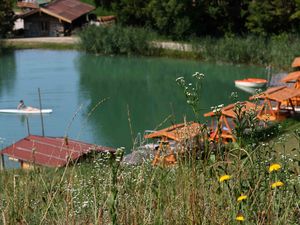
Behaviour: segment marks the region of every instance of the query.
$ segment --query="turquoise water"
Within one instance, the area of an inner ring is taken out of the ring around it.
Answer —
[[[62,136],[67,135],[71,138],[87,142],[114,147],[125,146],[127,150],[131,148],[133,138],[147,130],[155,128],[171,115],[175,116],[174,122],[182,122],[185,116],[189,121],[194,119],[192,112],[186,103],[182,91],[175,82],[177,77],[182,76],[192,82],[191,75],[197,71],[205,74],[201,96],[201,105],[202,113],[209,111],[211,106],[232,103],[230,96],[233,91],[237,91],[241,100],[247,99],[250,95],[239,90],[234,87],[234,80],[249,77],[266,77],[265,69],[260,67],[202,63],[203,62],[164,58],[120,57],[98,56],[72,51],[32,50],[18,50],[0,58],[0,108],[16,108],[19,100],[23,99],[26,105],[39,107],[38,87],[41,91],[43,108],[52,108],[54,113],[44,116],[45,134],[49,136]],[[26,136],[28,132],[26,117],[19,115],[0,114],[0,144],[4,147]],[[42,134],[41,121],[39,115],[32,115],[28,117],[30,133],[40,135]],[[163,127],[170,126],[170,120],[161,125]]]

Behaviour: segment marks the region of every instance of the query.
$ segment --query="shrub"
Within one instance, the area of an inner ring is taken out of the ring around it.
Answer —
[[[149,41],[153,33],[145,29],[141,28],[126,27],[122,27],[118,25],[111,26],[89,26],[84,29],[80,34],[81,42],[81,46],[85,51],[93,53],[110,54],[123,54],[130,55],[134,54],[139,55],[149,55],[151,51]]]

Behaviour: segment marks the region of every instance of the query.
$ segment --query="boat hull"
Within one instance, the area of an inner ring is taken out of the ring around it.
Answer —
[[[249,78],[248,79],[240,80],[236,80],[235,83],[236,86],[243,87],[260,88],[265,86],[267,84],[267,80],[263,79]]]
[[[18,114],[37,114],[44,113],[42,114],[52,113],[53,110],[51,109],[41,109],[43,110],[36,109],[26,110],[10,109],[0,109],[0,113]]]

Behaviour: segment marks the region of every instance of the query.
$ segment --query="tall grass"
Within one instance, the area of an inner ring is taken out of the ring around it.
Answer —
[[[150,42],[152,35],[148,30],[141,28],[126,27],[122,27],[118,25],[114,25],[112,26],[89,26],[84,29],[80,34],[81,42],[81,46],[85,51],[98,54],[116,54],[135,55],[133,54],[142,55],[151,55],[151,51]]]
[[[263,65],[271,65],[276,68],[285,69],[289,68],[292,61],[295,57],[300,55],[300,48],[299,43],[300,39],[299,35],[285,34],[274,36],[267,38],[266,37],[254,36],[249,35],[244,37],[234,36],[226,36],[222,38],[216,38],[208,37],[196,39],[192,41],[193,51],[197,53],[200,58],[211,61],[218,61],[235,63],[239,63]]]
[[[299,171],[295,158],[288,155],[280,155],[272,152],[272,146],[265,145],[254,149],[247,149],[249,155],[245,154],[245,149],[231,148],[226,149],[226,159],[217,161],[210,157],[205,163],[199,159],[194,166],[182,162],[171,168],[152,167],[149,162],[135,167],[120,165],[117,172],[111,168],[111,164],[102,158],[95,158],[92,164],[79,164],[74,167],[65,168],[66,173],[62,170],[52,170],[40,169],[29,171],[21,171],[17,170],[1,172],[0,179],[1,183],[0,190],[1,202],[0,207],[2,224],[145,224],[237,224],[236,218],[238,214],[242,214],[247,224],[299,224],[300,202],[299,196],[300,192]],[[279,171],[268,172],[269,164],[277,162],[283,167]],[[283,186],[274,188],[270,186],[277,181],[283,182]],[[220,182],[220,177],[225,174],[229,175],[231,179]],[[248,196],[242,201],[236,200],[242,195]]]
[[[170,50],[164,51],[161,49],[154,49],[153,41],[158,40],[157,35],[143,28],[125,28],[117,25],[110,27],[101,27],[89,26],[80,34],[81,40],[81,48],[91,53],[112,54],[121,54],[155,55],[161,55],[176,56],[201,59],[201,60],[225,62],[243,64],[250,64],[266,66],[270,65],[274,68],[281,69],[290,69],[290,65],[295,56],[300,56],[300,36],[293,34],[283,34],[270,37],[263,37],[250,35],[246,36],[239,36],[229,35],[221,38],[207,37],[194,38],[187,41],[192,47],[192,52],[185,52],[178,55],[178,50]]]

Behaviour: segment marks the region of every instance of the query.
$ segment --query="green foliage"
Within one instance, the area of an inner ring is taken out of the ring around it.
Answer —
[[[181,87],[184,93],[186,100],[187,104],[190,105],[193,111],[196,121],[200,121],[200,94],[202,86],[202,81],[204,78],[204,74],[199,74],[201,73],[197,72],[191,76],[195,79],[195,85],[194,85],[191,83],[187,84],[184,78],[182,77],[177,78],[176,80],[177,84]]]
[[[156,0],[150,0],[147,8],[148,14],[151,19],[150,20],[151,26],[154,30],[158,30],[159,33],[165,35],[170,35],[174,38],[179,39],[186,35],[190,31],[191,23],[189,15],[189,5],[190,1],[186,0],[185,1],[173,0],[164,1]]]
[[[118,17],[118,21],[122,24],[126,26],[145,26],[148,22],[149,18],[147,17],[147,13],[146,8],[149,1],[150,0],[118,0],[120,1],[113,2],[112,5],[112,10],[116,12]]]
[[[111,0],[93,0],[96,6],[101,6],[106,8],[110,8],[113,1]]]
[[[151,37],[151,33],[145,29],[129,27],[125,28],[117,25],[111,26],[98,26],[90,26],[84,29],[79,35],[81,39],[81,45],[84,50],[88,52],[106,54],[128,54],[126,55],[135,54],[141,54],[148,55],[150,50],[151,50],[150,46],[149,41]]]
[[[260,1],[242,0],[237,1],[233,0],[226,1],[196,0],[167,0],[163,1],[155,0],[120,0],[116,1],[102,0],[95,0],[96,5],[115,12],[119,20],[123,25],[130,26],[148,26],[162,35],[166,35],[175,39],[192,36],[203,36],[207,35],[220,36],[231,34],[242,35],[240,34],[250,33],[264,36],[268,36],[272,34],[279,34],[282,32],[293,32],[297,33],[300,22],[300,4],[299,0],[290,0],[286,1],[278,0],[273,1],[265,0]],[[87,2],[92,0],[83,0]]]
[[[10,0],[1,0],[0,3],[0,38],[6,37],[10,31],[12,31],[14,24],[15,19],[13,9],[13,2]]]
[[[279,34],[284,31],[291,30],[293,24],[290,19],[291,19],[292,15],[296,15],[295,8],[295,0],[286,0],[288,1],[276,0],[272,1],[266,0],[260,1],[251,1],[249,5],[249,16],[247,17],[247,21],[246,26],[250,32],[256,33],[262,35],[268,35],[272,33]]]

